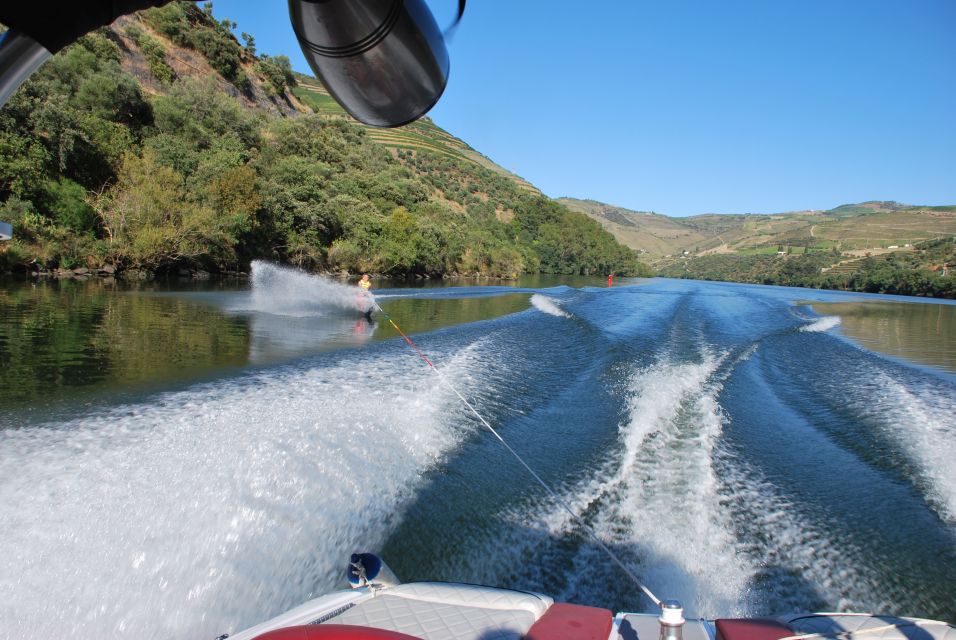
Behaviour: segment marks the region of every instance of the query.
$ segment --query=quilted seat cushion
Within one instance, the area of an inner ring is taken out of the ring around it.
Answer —
[[[948,623],[882,616],[832,613],[824,614],[800,615],[782,618],[783,622],[793,629],[795,633],[804,634],[816,633],[823,634],[832,634],[850,632],[862,632],[857,637],[861,640],[956,640],[956,627]]]
[[[329,622],[337,624],[359,625],[394,631],[430,640],[474,639],[489,640],[519,640],[553,602],[551,598],[534,594],[479,586],[439,583],[414,583],[391,588],[333,618]]]

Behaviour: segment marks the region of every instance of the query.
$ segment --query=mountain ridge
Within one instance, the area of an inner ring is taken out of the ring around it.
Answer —
[[[871,252],[909,245],[936,237],[956,235],[956,206],[932,206],[910,205],[889,201],[870,201],[854,204],[843,204],[828,210],[806,210],[776,213],[706,214],[676,218],[653,212],[635,211],[594,200],[562,197],[557,201],[596,220],[624,244],[656,261],[682,254],[707,255],[717,253],[769,253],[781,247],[799,247],[804,250],[832,250],[852,252]]]

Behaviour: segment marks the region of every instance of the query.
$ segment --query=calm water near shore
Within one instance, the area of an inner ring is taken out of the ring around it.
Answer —
[[[899,358],[940,368],[956,374],[956,304],[912,302],[882,302],[871,298],[864,301],[846,302],[814,303],[812,307],[818,314],[838,316],[842,333],[868,349]]]
[[[356,287],[259,263],[250,281],[111,285],[95,281],[0,282],[0,639],[32,637],[198,638],[237,631],[342,585],[344,560],[353,550],[379,551],[403,580],[449,580],[541,591],[563,600],[622,610],[649,610],[651,606],[471,415],[441,379],[454,385],[579,515],[659,596],[682,600],[692,616],[766,615],[806,610],[858,610],[956,620],[956,304],[801,289],[659,279],[629,281],[536,279],[507,283],[428,282],[414,288],[378,281],[374,289],[379,305],[443,372],[437,378],[380,312],[369,323],[358,310],[364,300]]]

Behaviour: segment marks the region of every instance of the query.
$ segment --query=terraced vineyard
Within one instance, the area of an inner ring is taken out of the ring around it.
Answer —
[[[400,150],[426,151],[482,166],[511,179],[522,189],[531,193],[540,194],[539,190],[527,181],[498,165],[463,142],[437,126],[429,118],[425,117],[417,121],[398,128],[385,129],[370,127],[366,127],[369,138],[390,149]],[[331,97],[327,91],[316,79],[296,73],[297,86],[292,91],[301,101],[320,115],[331,118],[348,118],[354,123],[359,125]]]
[[[895,253],[904,253],[904,251],[894,251],[875,255],[861,257],[842,261],[828,268],[822,270],[823,273],[850,275],[863,267],[867,260],[871,260],[877,262],[885,262]],[[912,252],[912,250],[905,250],[905,252]]]

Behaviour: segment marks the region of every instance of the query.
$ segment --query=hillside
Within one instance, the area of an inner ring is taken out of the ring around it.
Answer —
[[[351,118],[344,110],[329,94],[319,81],[314,78],[296,73],[297,86],[292,89],[293,94],[316,113],[328,118],[341,118],[367,129],[368,136],[373,140],[392,150],[424,150],[455,159],[473,163],[484,168],[489,169],[515,182],[523,190],[534,195],[541,195],[540,191],[530,183],[500,166],[473,149],[463,141],[446,132],[436,125],[426,116],[417,121],[403,127],[392,129],[384,129],[365,126]]]
[[[624,244],[647,255],[648,259],[659,261],[663,258],[682,255],[685,251],[692,255],[727,254],[774,254],[782,247],[798,252],[836,250],[861,255],[883,251],[894,245],[901,247],[938,237],[956,235],[956,207],[930,207],[907,205],[891,202],[869,202],[853,205],[843,205],[827,211],[805,211],[771,214],[708,214],[679,218],[629,210],[593,201],[561,198],[560,202],[595,219]]]
[[[242,270],[252,259],[267,259],[311,269],[425,277],[461,274],[509,277],[522,273],[647,274],[631,252],[590,219],[542,196],[539,191],[425,119],[399,130],[378,131],[359,125],[344,115],[314,80],[293,73],[288,58],[256,54],[254,36],[242,33],[243,44],[233,35],[234,23],[214,20],[209,4],[201,9],[191,2],[178,2],[121,19],[66,48],[43,66],[0,111],[0,219],[14,223],[14,240],[0,245],[0,269],[45,274],[119,273],[125,277],[149,278],[159,273],[196,273]]]

